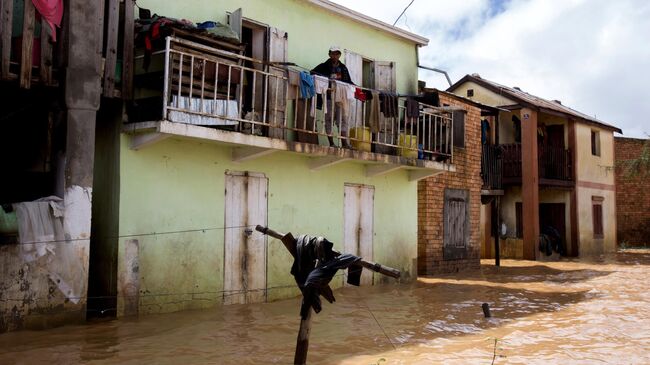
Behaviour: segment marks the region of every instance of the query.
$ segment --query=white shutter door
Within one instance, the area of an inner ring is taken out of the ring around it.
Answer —
[[[372,261],[373,257],[374,207],[374,187],[355,184],[346,184],[344,187],[344,252],[360,256],[365,259]],[[361,281],[362,285],[373,285],[373,272],[364,269],[362,274]]]
[[[228,173],[226,177],[225,208],[225,223],[224,238],[225,246],[224,269],[224,304],[264,302],[266,298],[266,238],[260,238],[254,235],[248,236],[244,233],[245,228],[255,225],[267,225],[267,195],[268,179],[261,175],[252,175],[245,173]]]

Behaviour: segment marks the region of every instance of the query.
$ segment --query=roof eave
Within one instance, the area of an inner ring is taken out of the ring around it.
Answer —
[[[339,15],[352,19],[356,21],[372,27],[376,29],[390,33],[396,36],[410,41],[420,46],[424,46],[428,45],[429,40],[426,38],[419,35],[415,34],[381,21],[360,13],[327,0],[306,0],[310,3]]]

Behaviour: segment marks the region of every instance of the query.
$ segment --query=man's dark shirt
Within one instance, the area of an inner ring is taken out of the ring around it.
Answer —
[[[317,74],[323,76],[333,79],[352,84],[354,84],[351,79],[349,72],[347,68],[344,64],[340,62],[337,66],[332,66],[332,59],[328,59],[324,62],[317,66],[311,71],[313,74]]]

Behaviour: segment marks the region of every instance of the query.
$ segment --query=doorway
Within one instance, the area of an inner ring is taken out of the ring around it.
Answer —
[[[565,203],[539,203],[539,221],[540,233],[544,233],[546,227],[552,227],[558,234],[560,238],[561,255],[566,255],[567,251],[566,243],[566,236]]]

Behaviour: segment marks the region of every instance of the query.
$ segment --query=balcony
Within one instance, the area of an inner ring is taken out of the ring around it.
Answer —
[[[338,163],[347,161],[366,164],[366,176],[374,176],[402,169],[409,170],[409,180],[417,180],[444,171],[454,171],[452,145],[453,122],[451,110],[419,103],[417,116],[407,112],[406,97],[396,95],[393,99],[381,99],[393,106],[392,112],[384,111],[379,114],[370,110],[370,102],[351,98],[349,105],[341,110],[348,125],[347,134],[341,121],[335,120],[336,113],[325,113],[325,109],[332,111],[341,106],[332,100],[337,88],[346,86],[325,78],[328,98],[300,98],[300,87],[292,81],[298,70],[293,66],[270,64],[232,52],[175,37],[167,37],[164,53],[164,70],[159,110],[152,114],[145,115],[136,109],[130,112],[131,123],[125,124],[123,131],[132,135],[131,148],[139,149],[170,136],[201,139],[232,146],[232,160],[239,162],[282,151],[305,154],[311,157],[310,169],[319,169]],[[355,92],[367,96],[378,95],[377,91],[358,87]]]
[[[552,186],[569,187],[574,185],[573,176],[572,172],[573,168],[571,154],[571,150],[560,147],[550,146],[539,146],[538,151],[538,160],[539,184],[542,185]],[[505,144],[500,146],[502,156],[503,172],[503,184],[521,184],[522,173],[521,160],[521,144],[515,143],[513,144]]]

